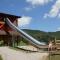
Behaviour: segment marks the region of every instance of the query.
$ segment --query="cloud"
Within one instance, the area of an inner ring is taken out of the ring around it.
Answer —
[[[32,17],[27,16],[23,16],[23,17],[18,19],[18,25],[19,27],[23,27],[29,25],[32,19]]]
[[[25,7],[25,9],[24,7],[25,11],[29,11],[32,10],[32,7]]]
[[[55,17],[59,16],[60,18],[60,0],[57,0],[55,4],[54,4],[49,12],[48,14],[47,12],[47,17]]]
[[[48,16],[47,12],[46,14],[44,14],[43,18],[47,18]]]
[[[58,26],[57,31],[60,31],[60,27],[59,28]]]
[[[60,12],[58,15],[58,18],[60,18]]]
[[[33,6],[43,5],[51,1],[53,0],[27,0],[25,1],[29,3]]]
[[[52,0],[26,0],[27,3],[29,3],[29,7],[25,7],[25,11],[29,11],[38,6],[44,5],[48,3],[54,1]]]

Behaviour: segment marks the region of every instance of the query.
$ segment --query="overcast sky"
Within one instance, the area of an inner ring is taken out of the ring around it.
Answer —
[[[60,31],[60,0],[0,0],[0,12],[2,12],[15,15],[23,17],[20,19],[21,18],[18,19],[19,25],[19,26],[22,30],[23,28],[26,29],[42,30],[43,31]]]

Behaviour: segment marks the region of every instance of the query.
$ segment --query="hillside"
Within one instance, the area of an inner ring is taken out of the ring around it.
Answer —
[[[57,40],[60,40],[60,31],[55,31],[57,32],[48,32],[49,34],[50,35],[54,37],[56,37]]]
[[[48,43],[49,40],[54,40],[56,36],[57,39],[60,39],[60,31],[54,32],[46,32],[38,30],[34,30],[24,29],[22,30],[24,31],[36,39],[40,41]]]

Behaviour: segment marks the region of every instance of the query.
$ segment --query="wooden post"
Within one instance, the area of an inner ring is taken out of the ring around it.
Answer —
[[[15,47],[15,37],[12,33],[12,47]]]
[[[18,42],[19,39],[17,35],[16,38],[17,47],[19,44],[18,45],[19,40]]]

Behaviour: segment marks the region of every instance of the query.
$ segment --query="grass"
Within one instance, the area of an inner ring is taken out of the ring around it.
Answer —
[[[25,44],[22,40],[20,43],[20,46],[25,46],[26,44],[26,42]]]
[[[51,58],[48,60],[60,60],[60,55],[54,55],[49,57]]]
[[[3,60],[1,54],[0,56],[0,60]]]
[[[59,51],[57,52],[55,53],[57,54],[50,55],[48,60],[60,60],[60,51]]]

